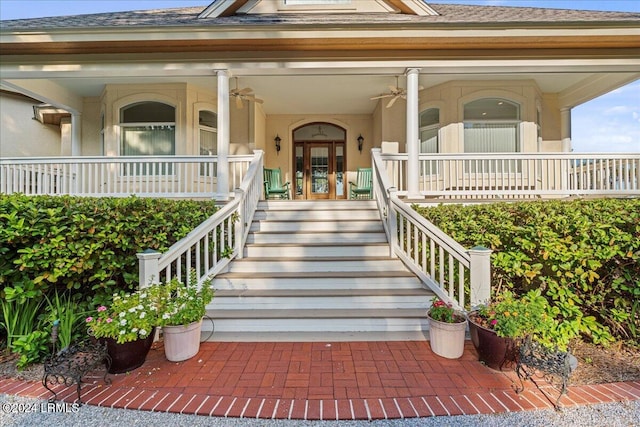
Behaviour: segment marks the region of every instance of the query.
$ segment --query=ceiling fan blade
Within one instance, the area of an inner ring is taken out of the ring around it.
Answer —
[[[372,100],[378,99],[391,97],[395,95],[392,94],[385,94],[377,96],[376,96],[369,98]]]
[[[390,108],[392,107],[399,97],[400,96],[394,96],[389,102],[386,107],[386,108]]]
[[[243,102],[241,97],[240,96],[236,96],[235,98],[236,100],[236,106],[238,109],[242,109],[243,107]]]
[[[247,87],[244,88],[238,91],[239,94],[244,95],[250,94],[250,93],[254,91],[251,88]]]
[[[261,104],[264,102],[262,99],[256,98],[254,96],[254,102]]]
[[[389,85],[388,87],[392,93],[398,92],[402,90],[397,87],[398,86]]]

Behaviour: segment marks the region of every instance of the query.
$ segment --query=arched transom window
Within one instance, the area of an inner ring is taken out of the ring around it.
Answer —
[[[120,111],[121,143],[121,155],[132,156],[175,155],[175,107],[159,102],[140,102],[124,106]]]
[[[519,136],[520,109],[518,104],[504,99],[494,98],[483,98],[465,104],[464,109],[464,152],[515,152],[520,151]]]

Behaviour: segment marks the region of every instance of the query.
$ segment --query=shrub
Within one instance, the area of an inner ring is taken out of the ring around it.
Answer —
[[[589,336],[595,343],[608,343],[615,337],[637,341],[640,336],[640,310],[637,302],[640,298],[640,199],[603,199],[599,200],[551,201],[487,204],[470,206],[446,205],[430,208],[415,208],[418,212],[467,248],[481,244],[494,250],[492,257],[493,291],[496,295],[507,289],[521,295],[532,289],[539,289],[551,304],[551,314],[560,321],[559,332],[568,335],[578,333]]]
[[[132,197],[126,198],[84,198],[65,196],[44,196],[0,195],[0,298],[11,293],[15,288],[34,289],[46,294],[51,289],[70,289],[81,294],[95,306],[107,303],[112,294],[120,290],[133,290],[138,284],[138,264],[137,253],[149,248],[164,251],[216,211],[215,202],[181,201]]]

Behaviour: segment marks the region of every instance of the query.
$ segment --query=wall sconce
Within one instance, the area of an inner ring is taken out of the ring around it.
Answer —
[[[361,133],[357,139],[358,143],[358,149],[361,153],[362,151],[364,139]]]
[[[278,153],[281,149],[281,139],[278,134],[277,134],[275,138],[274,138],[276,150]]]

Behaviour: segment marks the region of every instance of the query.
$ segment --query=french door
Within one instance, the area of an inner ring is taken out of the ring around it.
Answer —
[[[337,199],[346,198],[345,179],[345,141],[316,142],[306,141],[295,142],[294,158],[295,169],[294,198],[311,200],[326,199]]]

